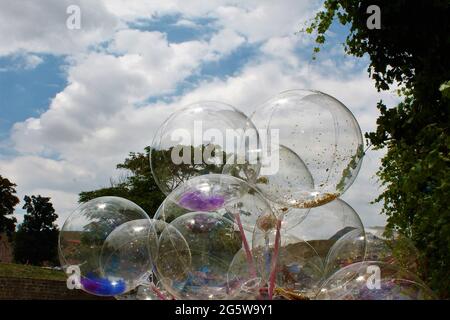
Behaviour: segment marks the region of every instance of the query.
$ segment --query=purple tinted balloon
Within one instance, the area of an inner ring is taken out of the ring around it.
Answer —
[[[214,211],[222,207],[225,201],[224,197],[220,195],[205,195],[198,191],[191,192],[184,193],[179,202],[180,205],[187,209],[195,211]]]

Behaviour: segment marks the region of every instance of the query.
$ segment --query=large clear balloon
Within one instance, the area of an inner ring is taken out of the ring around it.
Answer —
[[[292,193],[288,195],[289,202],[294,206],[303,208],[308,207],[315,207],[334,200],[348,189],[355,179],[360,167],[363,154],[363,141],[361,131],[357,122],[352,113],[340,102],[334,98],[321,92],[305,90],[292,90],[283,92],[259,106],[251,117],[252,121],[261,132],[268,135],[276,129],[279,133],[279,143],[290,150],[302,160],[311,174],[314,182],[314,190],[309,193],[309,197],[305,197],[304,185],[295,185],[296,175],[292,175]],[[263,163],[266,158],[269,150],[262,153]],[[289,174],[284,184],[291,182]]]
[[[337,241],[348,233],[356,230],[352,235],[357,237],[364,234],[364,227],[362,222],[355,210],[340,198],[319,207],[312,208],[304,220],[297,226],[287,231],[288,234],[292,234],[299,238],[308,242],[316,251],[326,264],[326,258],[330,250]],[[355,256],[364,256],[365,247],[358,246],[358,250]],[[346,243],[348,241],[341,241],[341,244]],[[353,239],[350,235],[347,240]],[[340,249],[333,252],[342,252]]]
[[[119,277],[131,284],[130,287],[135,287],[142,282],[142,278],[147,276],[153,268],[153,262],[157,255],[158,240],[156,231],[152,222],[150,219],[141,219],[127,222],[119,226],[112,231],[105,240],[100,255],[100,267],[103,274],[107,277]]]
[[[59,235],[59,253],[61,264],[66,272],[73,273],[75,285],[92,294],[106,296],[112,296],[119,295],[132,290],[151,267],[150,241],[141,240],[147,236],[149,240],[154,240],[153,228],[149,227],[142,233],[134,229],[134,221],[150,220],[148,216],[139,206],[128,200],[117,197],[100,197],[87,202],[79,206],[69,217],[64,224]],[[108,238],[108,249],[105,249],[105,242]],[[128,241],[124,238],[129,235],[131,237]],[[105,254],[111,251],[111,255]]]
[[[256,186],[262,192],[266,198],[282,207],[308,207],[301,204],[314,200],[314,182],[311,174],[299,155],[284,145],[280,145],[271,150],[270,158],[264,162],[260,174],[255,182]]]
[[[365,235],[364,230],[359,229],[355,229],[351,231],[346,233],[337,240],[330,249],[326,258],[325,263],[325,271],[327,275],[331,275],[338,270],[348,265],[364,261],[366,252],[366,239]]]
[[[235,255],[242,248],[242,241],[239,230],[232,221],[214,212],[192,212],[179,217],[170,223],[171,228],[166,228],[160,236],[159,256],[157,262],[158,276],[163,286],[174,296],[178,299],[227,299],[230,295],[227,276],[229,267]],[[173,238],[177,239],[181,236],[185,241],[190,254],[184,251],[180,252],[181,247]]]
[[[334,274],[325,282],[316,298],[320,300],[425,300],[436,299],[431,290],[418,278],[412,274],[398,267],[380,262],[372,261],[366,261],[353,264],[341,269]]]
[[[174,113],[164,122],[155,135],[151,148],[151,170],[156,182],[163,193],[168,194],[179,185],[192,177],[212,173],[221,174],[226,164],[235,164],[240,165],[241,176],[254,177],[259,171],[259,159],[256,151],[259,147],[259,139],[257,130],[246,115],[229,105],[218,102],[205,101],[192,104]]]
[[[276,229],[265,232],[255,229],[252,245],[252,251],[257,267],[269,290],[273,285],[273,290],[274,296],[278,296],[286,299],[309,299],[316,295],[325,276],[323,260],[312,246],[308,242],[301,239],[292,234],[289,234]]]

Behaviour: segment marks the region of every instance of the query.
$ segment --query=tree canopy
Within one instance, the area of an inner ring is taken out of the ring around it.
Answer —
[[[19,199],[16,195],[16,185],[10,181],[6,178],[3,178],[0,174],[0,233],[5,232],[10,239],[15,229],[15,225],[17,221],[15,217],[6,217],[9,215],[13,215],[15,206],[19,203]]]
[[[368,73],[374,79],[377,90],[387,90],[396,85],[403,100],[398,106],[386,106],[381,100],[377,106],[381,114],[377,121],[377,131],[365,135],[376,149],[387,148],[387,153],[382,160],[378,175],[385,189],[375,201],[383,203],[383,211],[388,217],[387,230],[396,230],[412,238],[426,264],[421,273],[424,279],[443,297],[450,297],[450,212],[448,199],[450,199],[450,155],[449,119],[450,109],[450,5],[450,0],[434,0],[414,2],[403,0],[390,1],[386,0],[369,1],[343,0],[325,0],[323,10],[318,13],[310,26],[305,30],[309,33],[317,32],[315,54],[319,51],[334,20],[350,28],[344,47],[347,53],[359,57],[368,55],[370,59]],[[370,15],[366,9],[372,5],[378,5],[381,13],[381,29],[368,29],[367,21]]]
[[[14,238],[14,257],[17,262],[38,265],[42,265],[44,262],[57,263],[58,246],[58,230],[55,224],[57,216],[49,197],[33,196],[24,196],[25,203],[23,207],[27,212],[24,217],[23,223],[19,226]]]
[[[106,187],[91,191],[81,192],[79,196],[79,202],[83,203],[98,197],[105,196],[116,196],[125,198],[137,204],[150,216],[154,214],[165,197],[158,187],[151,173],[149,158],[150,149],[146,148],[144,152],[131,152],[124,162],[117,165],[117,169],[128,170],[128,175],[122,181],[112,183],[111,187]]]

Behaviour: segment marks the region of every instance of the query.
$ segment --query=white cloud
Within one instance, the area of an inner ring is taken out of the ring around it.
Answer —
[[[32,54],[28,54],[23,52],[21,52],[8,56],[9,60],[8,62],[8,66],[0,68],[0,72],[23,70],[29,71],[34,69],[41,64],[44,60],[40,56]]]
[[[158,2],[107,0],[93,4],[81,1],[87,25],[83,37],[77,38],[66,30],[46,30],[62,23],[65,29],[65,1],[46,1],[39,10],[32,1],[26,1],[24,17],[33,16],[35,21],[48,21],[50,27],[38,25],[30,37],[23,34],[33,26],[33,22],[13,22],[19,30],[8,35],[11,46],[5,46],[0,22],[0,55],[19,50],[33,52],[72,53],[71,64],[67,69],[68,85],[52,99],[48,110],[39,116],[15,124],[10,138],[19,156],[0,160],[0,171],[18,184],[20,194],[42,193],[53,197],[55,206],[63,219],[76,205],[78,192],[107,185],[110,177],[116,174],[115,165],[123,160],[130,151],[140,151],[150,143],[156,129],[169,114],[179,107],[195,101],[211,99],[231,103],[249,114],[261,103],[280,91],[296,88],[316,88],[336,96],[354,112],[364,132],[375,128],[376,102],[381,97],[392,99],[387,95],[379,95],[363,69],[354,74],[351,63],[339,65],[322,63],[312,64],[298,56],[298,50],[308,41],[304,36],[293,36],[303,19],[311,14],[315,1],[250,1],[235,6],[229,1],[170,1]],[[217,19],[213,24],[220,29],[208,40],[195,40],[169,44],[165,33],[127,29],[117,21],[168,13],[181,14],[180,22],[188,18],[194,22],[196,17],[209,17]],[[147,99],[176,93],[179,84],[199,72],[199,68],[207,61],[219,61],[248,41],[256,47],[261,42],[259,53],[250,59],[242,69],[225,77],[203,79],[194,88],[174,98],[173,102],[146,103]],[[369,179],[378,165],[379,153],[371,155],[374,159],[365,162],[357,181],[345,197],[360,213],[365,221],[371,224],[381,223],[383,219],[373,218],[379,208],[366,205],[378,190]],[[98,52],[86,51],[87,46],[108,40],[108,47]],[[0,21],[5,11],[13,16],[18,6],[8,5],[0,13]]]
[[[37,66],[43,62],[43,60],[41,57],[34,55],[27,55],[25,59],[25,63],[24,68],[28,70],[36,68]]]
[[[119,25],[119,20],[109,12],[100,1],[78,0],[42,0],[38,1],[28,0],[20,1],[2,1],[0,5],[0,55],[8,55],[18,51],[59,54],[72,54],[85,51],[88,46],[101,42],[109,37]],[[78,5],[81,9],[81,30],[69,30],[66,25],[66,21],[69,16],[66,12],[69,5]]]

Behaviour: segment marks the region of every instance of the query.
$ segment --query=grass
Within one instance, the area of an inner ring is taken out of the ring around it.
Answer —
[[[24,278],[33,279],[56,280],[66,280],[65,274],[61,271],[47,269],[35,266],[16,264],[4,263],[0,263],[0,277],[9,277]]]

